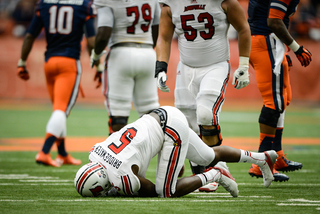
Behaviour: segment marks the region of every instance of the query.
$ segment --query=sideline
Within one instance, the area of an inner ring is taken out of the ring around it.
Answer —
[[[0,151],[37,151],[41,149],[43,145],[43,138],[0,138]],[[65,142],[67,151],[74,152],[83,152],[90,151],[90,150],[94,144],[104,141],[107,138],[103,137],[67,137]],[[259,142],[257,138],[229,138],[225,137],[222,145],[230,146],[241,149],[253,151],[257,151]],[[284,138],[282,143],[285,147],[285,150],[292,150],[293,147],[301,146],[320,145],[320,138]],[[57,151],[56,146],[52,146],[52,151]]]

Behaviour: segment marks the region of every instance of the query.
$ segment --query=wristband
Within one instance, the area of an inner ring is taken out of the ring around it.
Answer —
[[[19,59],[18,63],[18,67],[21,67],[26,66],[26,61],[21,59]]]
[[[97,68],[97,72],[101,72],[105,69],[104,68],[103,64],[99,64]]]
[[[293,52],[299,51],[298,50],[300,47],[298,43],[294,40],[292,42],[288,47],[293,50]]]
[[[93,48],[92,51],[92,57],[95,61],[96,60],[100,58],[100,54],[96,54]]]
[[[249,66],[249,57],[245,57],[241,56],[239,58],[239,67],[240,65],[243,66]]]

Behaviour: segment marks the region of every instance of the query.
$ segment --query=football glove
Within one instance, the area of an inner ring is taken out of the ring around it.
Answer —
[[[305,48],[302,47],[304,46],[300,46],[298,50],[295,52],[296,56],[300,62],[301,64],[301,65],[305,67],[309,65],[312,60],[312,54]]]
[[[168,86],[166,85],[167,77],[166,72],[167,74],[167,66],[168,66],[166,62],[161,61],[156,61],[156,67],[155,74],[155,78],[157,78],[157,85],[160,90],[164,92],[170,92],[170,90]]]
[[[94,77],[94,81],[97,81],[98,82],[96,86],[96,88],[99,88],[101,86],[102,82],[102,73],[104,69],[104,66],[102,64],[98,64],[100,65],[97,67],[96,73]]]
[[[18,63],[17,73],[20,78],[24,80],[28,80],[30,78],[29,73],[26,69],[26,62],[24,60],[20,59]]]
[[[93,68],[96,63],[100,58],[100,57],[106,53],[106,50],[103,50],[100,54],[96,54],[93,48],[91,54],[90,58],[91,68]]]
[[[239,60],[239,65],[238,69],[234,72],[233,77],[232,85],[234,85],[234,88],[239,89],[246,87],[249,83],[249,72],[248,74],[249,66],[249,58],[247,57],[241,57],[240,55]]]

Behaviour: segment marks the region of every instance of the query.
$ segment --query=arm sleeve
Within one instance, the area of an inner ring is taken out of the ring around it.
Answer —
[[[95,31],[95,25],[94,18],[90,18],[90,19],[86,21],[85,26],[85,34],[87,38],[94,36],[95,36],[96,32]]]
[[[161,11],[160,6],[158,2],[156,2],[155,6],[156,4],[156,6],[153,19],[152,25],[159,25],[160,15]]]
[[[43,27],[44,26],[42,21],[40,17],[40,12],[37,11],[32,20],[29,27],[27,32],[34,36],[35,37],[37,37],[40,33]]]
[[[112,9],[109,7],[98,7],[98,23],[98,27],[109,27],[113,28],[114,22],[114,17]]]
[[[269,18],[275,18],[283,20],[287,11],[288,6],[291,0],[272,0],[270,4],[269,15],[268,19]]]

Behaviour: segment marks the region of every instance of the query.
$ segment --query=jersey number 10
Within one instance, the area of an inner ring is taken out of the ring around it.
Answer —
[[[74,11],[72,7],[68,6],[64,6],[59,8],[59,10],[57,6],[51,6],[49,10],[50,15],[49,28],[49,33],[53,34],[57,33],[64,34],[70,34],[72,30],[72,26],[73,16]]]

